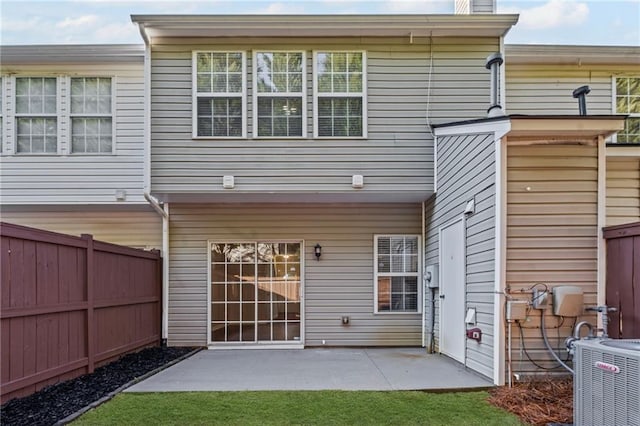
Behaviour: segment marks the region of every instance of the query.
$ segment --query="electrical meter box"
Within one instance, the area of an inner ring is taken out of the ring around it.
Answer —
[[[576,317],[582,315],[584,308],[584,300],[582,288],[577,286],[559,286],[553,288],[553,314],[557,316],[572,317]]]
[[[437,264],[433,264],[425,266],[425,280],[428,288],[439,288],[439,269]]]

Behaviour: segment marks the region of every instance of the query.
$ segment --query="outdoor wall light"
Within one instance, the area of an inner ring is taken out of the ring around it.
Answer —
[[[322,248],[320,244],[318,242],[314,247],[314,253],[315,255],[317,260],[319,261],[320,258],[322,253]]]

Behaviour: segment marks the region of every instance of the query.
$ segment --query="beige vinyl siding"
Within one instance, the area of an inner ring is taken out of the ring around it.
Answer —
[[[512,296],[518,299],[530,300],[530,295],[525,294],[519,295],[517,291],[530,289],[535,283],[544,283],[551,287],[562,285],[580,286],[584,292],[585,305],[596,305],[597,283],[597,146],[507,146],[507,265],[506,285]],[[512,351],[514,372],[530,372],[545,373],[527,361],[523,354],[523,344],[532,358],[541,365],[549,367],[556,365],[545,348],[540,331],[540,311],[532,310],[528,321],[523,324],[524,342],[520,339],[518,326],[514,325]],[[547,318],[547,328],[551,344],[564,354],[564,339],[571,334],[572,318],[562,320],[549,314]],[[596,318],[579,318],[591,320]]]
[[[640,221],[640,159],[636,158],[607,158],[607,170],[606,174],[607,178],[607,216],[606,225],[610,226],[633,222]]]
[[[304,337],[306,345],[317,346],[325,340],[327,346],[419,346],[421,342],[421,314],[374,314],[373,244],[374,234],[421,234],[421,209],[419,204],[297,204],[281,205],[227,204],[209,205],[171,204],[170,239],[169,345],[205,345],[207,341],[207,241],[303,240],[305,248],[304,262],[304,312],[305,318]],[[322,245],[322,257],[318,262],[313,253],[313,246],[317,243]],[[351,317],[350,326],[340,325],[343,314]]]
[[[3,211],[0,216],[1,221],[41,229],[72,235],[91,234],[95,239],[121,245],[145,249],[162,249],[162,224],[160,216],[154,211],[62,211],[58,209],[51,211],[42,210],[34,211]]]
[[[580,86],[588,85],[592,91],[587,95],[587,110],[589,114],[612,114],[612,78],[615,71],[597,66],[587,67],[552,64],[544,65],[520,64],[510,64],[507,56],[506,61],[506,111],[510,114],[559,114],[578,115],[578,101],[572,97],[572,92]]]
[[[433,189],[433,145],[429,124],[476,117],[484,114],[488,100],[488,74],[484,66],[485,57],[498,49],[498,40],[493,38],[434,38],[432,46],[425,38],[415,38],[412,45],[407,38],[381,38],[211,39],[157,40],[152,51],[152,191],[157,194],[188,192],[216,194],[222,192],[222,175],[234,174],[237,192],[267,192],[330,193],[351,192],[351,175],[362,174],[365,182],[364,193],[416,194],[425,199]],[[192,51],[217,49],[248,51],[248,140],[192,140]],[[252,139],[252,49],[305,50],[307,58],[307,139]],[[313,97],[312,54],[313,50],[365,50],[367,59],[368,138],[364,139],[313,139]]]
[[[426,202],[426,221],[427,233],[426,242],[425,265],[435,264],[439,262],[439,228],[462,216],[466,205],[469,200],[475,199],[475,213],[466,217],[466,241],[465,290],[466,300],[459,303],[465,303],[465,309],[475,308],[477,313],[477,325],[482,331],[482,339],[480,343],[467,340],[465,360],[468,367],[488,377],[493,377],[493,309],[495,238],[495,152],[493,134],[478,134],[439,137],[437,141],[437,193]],[[436,329],[438,316],[437,311],[427,315],[436,315]]]
[[[5,155],[15,143],[15,126],[13,120],[6,120],[3,154],[0,158],[1,200],[3,204],[33,205],[38,204],[111,204],[144,203],[143,192],[144,112],[144,88],[143,63],[50,65],[10,66],[3,67],[2,71],[27,76],[41,75],[64,76],[113,76],[115,111],[113,118],[115,125],[114,141],[116,150],[115,155],[70,154],[71,123],[68,119],[58,119],[59,135],[58,141],[60,154],[34,155],[17,154]],[[68,101],[67,78],[58,78],[60,93]],[[126,202],[117,201],[115,197],[116,188],[126,190]],[[59,102],[59,114],[68,112],[69,102]],[[12,100],[14,93],[3,93],[7,100]]]

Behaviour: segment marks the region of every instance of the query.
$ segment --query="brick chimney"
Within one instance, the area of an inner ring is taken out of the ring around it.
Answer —
[[[496,0],[455,0],[455,14],[496,14]]]

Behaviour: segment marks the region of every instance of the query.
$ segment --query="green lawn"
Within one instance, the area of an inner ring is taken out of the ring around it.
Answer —
[[[316,425],[340,425],[345,424],[376,425],[380,424],[399,425],[415,424],[426,425],[522,425],[516,417],[488,404],[486,392],[432,393],[401,391],[390,392],[308,391],[273,391],[269,392],[202,392],[180,393],[128,393],[119,395],[109,402],[87,413],[76,421],[74,425],[202,425],[216,424],[247,425],[282,425],[293,424]]]

